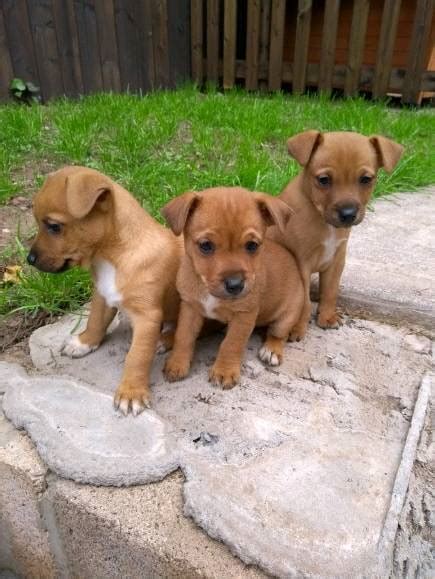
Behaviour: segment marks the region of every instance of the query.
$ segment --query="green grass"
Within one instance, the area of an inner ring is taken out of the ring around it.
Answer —
[[[21,191],[38,188],[47,165],[57,167],[67,163],[91,166],[109,175],[130,190],[150,213],[159,219],[159,208],[174,196],[188,190],[197,190],[218,184],[242,186],[277,194],[298,170],[297,164],[287,156],[286,138],[305,129],[357,131],[367,135],[382,134],[398,141],[406,147],[404,158],[391,176],[381,172],[375,196],[403,190],[409,191],[435,182],[435,164],[432,159],[435,146],[435,115],[431,111],[388,108],[385,104],[368,102],[361,99],[332,101],[324,97],[249,94],[237,90],[222,94],[213,90],[204,94],[190,87],[171,92],[157,92],[145,96],[104,94],[91,96],[74,101],[59,100],[46,106],[25,107],[13,104],[0,106],[0,202]],[[63,276],[50,276],[26,269],[21,286],[0,287],[0,314],[21,307],[61,310],[74,308],[88,297],[88,278],[76,272]],[[23,167],[33,167],[32,183]],[[70,285],[76,285],[76,293],[72,292]]]

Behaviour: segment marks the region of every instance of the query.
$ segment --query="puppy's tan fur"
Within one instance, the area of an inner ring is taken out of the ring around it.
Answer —
[[[216,319],[228,325],[226,336],[221,345],[216,361],[210,372],[210,381],[225,388],[230,388],[239,382],[241,361],[248,340],[255,326],[268,326],[267,338],[259,353],[260,358],[266,363],[273,365],[281,363],[285,343],[291,328],[298,320],[303,302],[303,285],[295,260],[289,252],[279,245],[265,238],[267,226],[274,224],[283,232],[291,213],[287,205],[280,200],[261,193],[253,193],[241,188],[221,188],[207,189],[199,193],[187,193],[175,199],[163,208],[163,214],[176,234],[184,233],[186,254],[183,258],[177,278],[177,285],[182,301],[173,350],[166,363],[164,373],[170,381],[184,378],[189,372],[196,339],[206,318]],[[237,295],[230,295],[225,286],[229,279],[243,279],[244,289]],[[210,254],[203,254],[204,243],[213,243],[214,249]],[[258,244],[258,248],[252,252],[252,243]]]
[[[122,379],[115,396],[115,405],[126,414],[130,408],[135,415],[150,403],[149,374],[163,322],[175,323],[178,313],[179,299],[175,286],[176,275],[183,250],[182,241],[148,215],[130,193],[103,174],[83,167],[65,167],[50,175],[34,199],[34,214],[40,230],[27,258],[39,269],[55,273],[76,265],[91,269],[95,287],[86,330],[66,345],[65,352],[74,357],[85,355],[99,346],[118,308],[126,312],[133,327],[132,343],[126,359]],[[172,337],[168,334],[163,338],[170,343]]]
[[[308,131],[290,138],[288,142],[289,154],[295,158],[303,168],[301,173],[291,181],[280,196],[295,212],[284,234],[276,227],[271,227],[267,233],[270,238],[286,246],[295,255],[302,274],[305,290],[304,308],[300,319],[291,332],[291,339],[298,340],[304,337],[311,313],[310,290],[311,274],[320,272],[320,296],[317,320],[318,325],[323,328],[336,328],[342,323],[336,308],[336,304],[340,281],[345,262],[347,241],[352,226],[361,222],[374,187],[378,170],[382,167],[388,172],[392,171],[398,162],[403,151],[402,146],[382,136],[366,137],[358,133],[346,132],[321,133],[317,131]],[[346,223],[341,222],[340,211],[346,208],[354,212],[353,221]]]

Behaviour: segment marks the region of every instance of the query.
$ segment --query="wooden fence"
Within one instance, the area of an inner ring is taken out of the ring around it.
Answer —
[[[0,96],[7,97],[10,80],[15,76],[40,86],[44,100],[65,94],[69,96],[100,91],[147,91],[157,87],[173,87],[178,82],[190,78],[190,0],[0,0]]]
[[[199,83],[206,81],[221,82],[226,89],[238,83],[249,89],[266,88],[273,91],[284,87],[301,94],[308,87],[315,87],[324,92],[340,89],[347,95],[353,95],[360,91],[370,92],[376,99],[390,93],[400,93],[405,103],[417,103],[424,91],[435,91],[435,71],[427,69],[433,50],[434,33],[433,14],[433,0],[371,0],[326,0],[322,2],[311,0],[191,0],[192,77]],[[392,67],[395,46],[401,39],[399,24],[401,5],[411,14],[412,22],[403,19],[402,28],[409,26],[409,41],[406,52],[406,62],[400,67]],[[378,10],[379,30],[376,59],[372,66],[364,63],[370,9],[375,20]],[[320,48],[317,61],[309,58],[309,50],[313,41],[312,29],[314,15],[316,27],[323,20],[321,32],[319,36]],[[345,37],[346,51],[345,63],[337,63],[337,37]],[[340,15],[340,9],[351,12],[349,27]],[[290,55],[288,36],[292,37]]]
[[[285,89],[300,93],[312,86],[328,93],[337,88],[349,96],[363,90],[378,98],[392,92],[401,94],[404,102],[417,103],[424,91],[435,92],[435,72],[430,70],[429,56],[434,37],[433,12],[435,0],[31,0],[0,0],[0,97],[8,98],[11,78],[17,77],[40,86],[43,100],[65,94],[69,96],[102,91],[148,91],[158,87],[173,87],[189,78],[201,85],[209,80],[229,89],[237,83],[252,91],[261,88],[272,90]],[[397,45],[405,41],[404,62],[396,61]],[[400,20],[405,6],[411,15],[409,22]],[[379,25],[374,34],[373,14],[378,14]],[[403,27],[409,26],[409,39],[403,39]],[[374,56],[370,62],[370,49]]]

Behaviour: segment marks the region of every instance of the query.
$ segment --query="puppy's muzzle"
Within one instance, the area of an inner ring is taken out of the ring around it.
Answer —
[[[348,204],[350,205],[345,205],[337,208],[337,214],[339,222],[342,226],[347,227],[353,225],[357,218],[359,209],[358,205]]]
[[[224,286],[226,293],[233,297],[237,296],[244,290],[245,286],[245,281],[242,275],[234,275],[228,277],[224,279]]]
[[[70,260],[66,259],[60,265],[53,263],[44,261],[40,259],[38,254],[32,249],[27,256],[26,259],[29,265],[36,267],[40,271],[48,273],[61,273],[69,269],[70,265]]]

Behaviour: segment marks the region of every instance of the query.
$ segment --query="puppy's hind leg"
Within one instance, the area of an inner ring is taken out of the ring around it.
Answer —
[[[311,307],[310,288],[311,276],[310,271],[302,271],[302,277],[304,289],[303,306],[295,310],[296,314],[296,318],[294,323],[290,325],[290,329],[288,337],[288,340],[292,342],[298,342],[304,338],[306,334],[311,315]]]
[[[81,334],[70,336],[69,340],[63,345],[62,354],[75,358],[82,357],[97,349],[101,343],[105,335],[107,329],[116,314],[117,309],[112,307],[107,306],[104,298],[99,293],[95,291],[92,300],[86,329]]]

